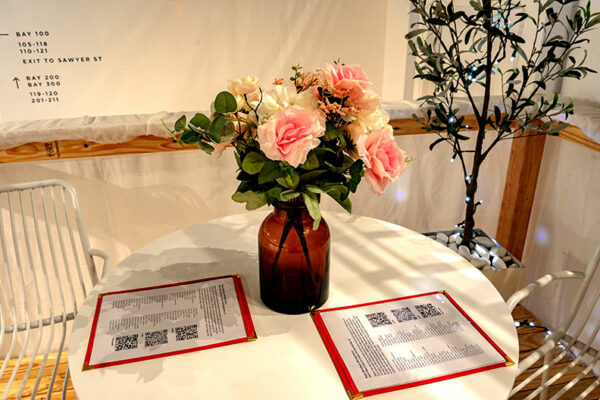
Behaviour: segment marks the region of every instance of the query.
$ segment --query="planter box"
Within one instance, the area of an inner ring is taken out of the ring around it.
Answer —
[[[507,250],[505,255],[511,257],[511,261],[505,264],[514,266],[504,269],[498,269],[481,271],[494,286],[506,301],[515,291],[520,290],[524,276],[524,267],[522,263]],[[444,244],[448,247],[450,243],[444,243],[440,240],[435,238],[439,232],[449,237],[463,231],[460,229],[432,232],[422,233],[427,236]],[[504,248],[494,239],[479,229],[474,229],[474,237],[484,237],[490,239],[495,246]]]

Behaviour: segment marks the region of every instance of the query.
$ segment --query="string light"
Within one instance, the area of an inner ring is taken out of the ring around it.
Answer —
[[[534,322],[536,321],[531,321],[527,319],[524,319],[520,321],[514,320],[514,324],[517,329],[521,328],[525,326],[533,328],[536,328],[543,329],[548,336],[552,334],[551,330],[544,326],[538,325]]]
[[[466,182],[470,183],[472,179],[472,177],[473,176],[469,175],[465,177]]]
[[[465,125],[464,128],[466,129],[470,129],[470,126],[469,125]]]
[[[456,120],[455,115],[454,117],[453,115],[449,117],[448,121],[450,124],[454,124],[452,123],[456,122]]]
[[[471,201],[471,197],[470,196],[466,196],[465,200],[467,203]]]

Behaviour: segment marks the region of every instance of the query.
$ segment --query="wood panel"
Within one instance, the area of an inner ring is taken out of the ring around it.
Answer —
[[[496,236],[496,240],[516,257],[521,260],[523,252],[532,207],[541,163],[543,154],[546,135],[538,135],[513,140],[511,150]]]
[[[42,374],[42,378],[38,387],[36,398],[46,398],[52,374],[52,370],[57,358],[57,354],[50,354]],[[52,398],[61,398],[62,387],[68,366],[68,353],[63,353],[59,362],[56,382],[51,390]],[[16,380],[11,387],[7,395],[7,400],[14,400],[19,391],[26,371],[31,358],[29,357],[23,359],[17,370]],[[37,376],[39,372],[43,356],[39,356],[34,359],[33,366],[23,392],[22,398],[30,398]],[[6,389],[8,381],[16,365],[16,360],[9,360],[7,367],[4,373],[0,378],[0,395]],[[70,379],[69,381],[66,394],[66,400],[78,400]]]

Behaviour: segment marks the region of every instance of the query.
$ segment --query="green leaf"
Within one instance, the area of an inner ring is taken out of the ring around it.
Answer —
[[[243,158],[242,163],[242,170],[247,173],[252,175],[260,172],[267,161],[267,159],[263,155],[256,152],[250,152]]]
[[[244,192],[237,192],[232,195],[232,199],[237,202],[242,203],[246,203],[246,210],[254,210],[259,208],[266,204],[266,195],[265,193],[250,191]]]
[[[319,226],[322,217],[320,212],[319,203],[316,194],[309,192],[305,192],[303,195],[305,204],[310,215],[313,219],[313,230],[317,230]]]
[[[267,191],[266,194],[267,202],[268,204],[272,204],[274,200],[280,200],[280,196],[282,192],[282,188],[279,186],[275,186]]]
[[[184,144],[192,144],[198,141],[196,134],[193,130],[186,130],[181,134],[180,139]]]
[[[442,137],[437,139],[432,143],[431,143],[429,147],[430,151],[432,151],[436,145],[446,140],[446,138]]]
[[[190,124],[194,125],[194,126],[205,130],[209,128],[211,124],[211,122],[209,118],[205,115],[201,113],[197,113],[190,121]]]
[[[235,112],[237,108],[237,102],[234,96],[230,92],[224,91],[218,94],[215,99],[214,103],[215,111],[222,114],[233,112]]]
[[[326,172],[325,170],[314,170],[307,172],[300,175],[300,180],[302,183],[309,182],[313,182],[322,174]]]
[[[184,130],[186,126],[186,117],[187,116],[183,115],[176,121],[174,128],[176,132],[180,132]]]
[[[423,33],[428,31],[429,30],[424,28],[422,29],[417,29],[412,31],[405,35],[405,39],[410,39],[419,35]]]
[[[311,152],[308,156],[306,161],[301,165],[300,166],[301,169],[306,170],[311,170],[315,169],[319,167],[319,161],[315,153]]]
[[[286,169],[282,177],[276,179],[277,182],[284,187],[290,189],[296,189],[300,182],[300,178],[299,174],[296,170],[292,169]]]
[[[225,125],[221,141],[229,141],[234,138],[235,132],[235,127],[233,122],[231,121],[227,121]]]
[[[550,135],[557,134],[561,131],[569,127],[571,125],[568,123],[559,123],[548,130],[547,133]]]
[[[275,162],[269,161],[264,166],[260,172],[258,178],[258,184],[264,184],[273,181],[282,175],[282,172],[279,168],[279,164]]]
[[[226,122],[227,122],[226,118],[225,118],[221,116],[217,116],[213,121],[210,127],[209,135],[216,143],[220,143],[221,141],[221,136],[224,130]]]
[[[293,190],[282,191],[279,197],[281,202],[282,200],[283,202],[291,200],[298,197],[301,194]]]
[[[196,143],[198,147],[199,148],[209,154],[210,154],[214,151],[214,147],[207,143],[200,141],[199,141]]]

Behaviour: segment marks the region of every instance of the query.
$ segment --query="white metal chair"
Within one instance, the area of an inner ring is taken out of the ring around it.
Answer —
[[[36,398],[43,377],[43,391],[48,385],[46,398],[50,398],[57,380],[62,379],[56,376],[68,332],[67,323],[76,315],[78,305],[82,302],[90,288],[98,282],[98,276],[94,257],[103,258],[103,272],[107,271],[110,259],[104,252],[91,248],[81,216],[76,193],[73,187],[66,182],[58,180],[48,180],[0,187],[0,357],[3,361],[0,367],[0,399],[28,397]],[[62,399],[66,396],[69,374],[67,369],[62,386]],[[47,367],[52,373],[45,374]]]
[[[546,399],[548,390],[551,385],[561,379],[561,389],[551,397],[551,400],[559,399],[596,367],[600,358],[600,353],[591,347],[600,330],[600,320],[597,316],[600,307],[596,307],[600,298],[600,287],[590,290],[590,284],[600,262],[600,246],[595,251],[584,272],[562,271],[545,275],[512,295],[506,302],[511,312],[519,302],[536,290],[545,286],[554,280],[563,279],[581,279],[582,281],[569,313],[560,328],[550,334],[542,346],[529,355],[518,364],[519,375],[527,370],[543,357],[543,361],[540,367],[513,389],[511,396],[517,393],[535,379],[541,376],[541,384],[524,399],[528,400],[536,398]],[[576,355],[568,365],[550,377],[550,368],[569,354]],[[579,393],[576,399],[585,399],[600,383],[600,378],[596,378],[589,386]],[[563,383],[566,374],[582,362],[587,366],[571,380]],[[589,306],[582,306],[585,302]],[[569,399],[575,398],[570,395]]]

